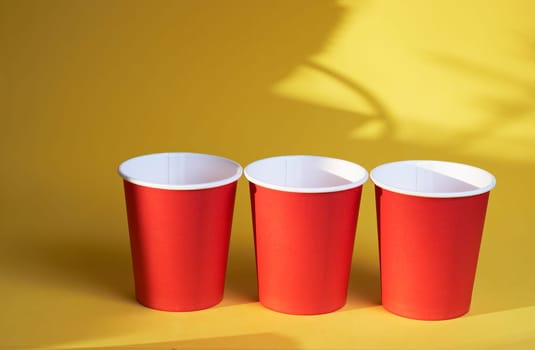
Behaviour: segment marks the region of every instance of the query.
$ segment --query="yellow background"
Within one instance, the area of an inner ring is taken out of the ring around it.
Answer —
[[[535,156],[535,1],[396,1],[392,0],[344,1],[0,1],[0,7],[0,345],[5,348],[28,347],[65,348],[321,348],[392,349],[463,348],[518,349],[535,347],[535,301],[533,213]],[[470,314],[456,320],[436,322],[413,321],[389,314],[380,305],[377,244],[372,183],[365,184],[347,305],[340,311],[326,315],[306,317],[284,315],[264,309],[257,302],[251,220],[246,180],[240,179],[234,220],[225,297],[215,308],[191,313],[165,313],[144,308],[135,302],[122,185],[116,169],[121,161],[136,155],[165,151],[190,151],[224,155],[245,165],[256,159],[279,154],[320,154],[352,160],[369,169],[388,161],[404,159],[441,159],[468,163],[485,168],[498,178],[491,196]]]

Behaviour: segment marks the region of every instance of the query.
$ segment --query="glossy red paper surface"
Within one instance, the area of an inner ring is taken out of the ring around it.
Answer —
[[[251,183],[250,187],[253,215],[257,264],[259,300],[265,306],[276,311],[293,314],[318,314],[330,312],[342,307],[346,303],[348,281],[362,187],[331,193],[298,193],[278,191],[262,187]]]
[[[139,302],[151,308],[170,311],[187,311],[203,309],[215,305],[222,300],[236,187],[236,182],[220,187],[198,190],[168,190],[152,188],[137,185],[124,181],[135,283],[136,297]]]
[[[489,193],[466,197],[454,198],[427,198],[401,194],[385,190],[376,186],[376,201],[380,252],[382,295],[383,307],[396,314],[411,318],[433,320],[454,318],[462,315],[469,311]]]

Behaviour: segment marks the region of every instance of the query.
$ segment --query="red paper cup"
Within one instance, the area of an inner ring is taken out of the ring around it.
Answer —
[[[257,161],[245,167],[245,175],[250,182],[250,186],[256,254],[259,299],[261,304],[270,309],[288,314],[318,314],[330,312],[340,308],[345,304],[362,186],[368,176],[366,170],[360,166],[344,160],[314,156],[282,156]]]
[[[410,318],[428,320],[439,320],[459,317],[469,311],[489,193],[496,183],[495,178],[484,170],[468,165],[433,160],[415,161],[410,160],[385,164],[371,170],[371,178],[376,186],[376,200],[380,253],[382,300],[384,308],[393,313]]]
[[[119,166],[119,174],[123,176],[135,283],[136,298],[142,304],[151,308],[169,311],[189,311],[207,308],[220,302],[223,294],[231,226],[237,181],[243,171],[240,165],[228,159],[210,155],[191,153],[160,153],[141,156],[126,161]]]

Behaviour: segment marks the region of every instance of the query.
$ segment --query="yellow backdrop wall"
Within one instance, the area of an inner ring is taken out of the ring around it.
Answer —
[[[535,300],[533,214],[535,163],[535,1],[401,1],[379,0],[357,1],[5,1],[0,2],[0,343],[3,347],[234,348],[533,348],[535,344]],[[471,311],[460,319],[442,322],[418,322],[391,315],[381,308],[373,188],[371,182],[365,184],[347,306],[332,314],[309,317],[286,316],[267,310],[258,305],[250,209],[246,180],[240,180],[233,227],[225,300],[215,308],[193,313],[165,313],[147,309],[135,303],[122,186],[116,168],[120,162],[135,155],[166,151],[190,151],[223,155],[244,164],[271,155],[302,154],[328,155],[354,161],[369,169],[384,162],[403,159],[440,159],[468,163],[485,168],[496,176],[498,184],[491,196]]]

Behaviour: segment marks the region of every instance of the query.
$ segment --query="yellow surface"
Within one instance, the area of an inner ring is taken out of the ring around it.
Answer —
[[[4,348],[296,348],[413,349],[446,348],[535,349],[535,299],[533,213],[535,162],[535,2],[527,1],[249,1],[4,1],[0,1],[0,345]],[[257,302],[251,220],[246,180],[239,183],[224,302],[210,310],[188,313],[164,313],[145,308],[135,303],[122,186],[115,169],[120,162],[135,155],[163,151],[196,151],[226,156],[244,164],[268,156],[294,153],[327,155],[355,161],[368,169],[390,160],[430,158],[464,162],[485,168],[496,175],[498,183],[491,195],[471,310],[467,316],[452,321],[426,322],[409,320],[389,314],[380,305],[377,244],[372,183],[365,184],[347,305],[341,311],[321,316],[302,317],[279,314],[262,308]]]

